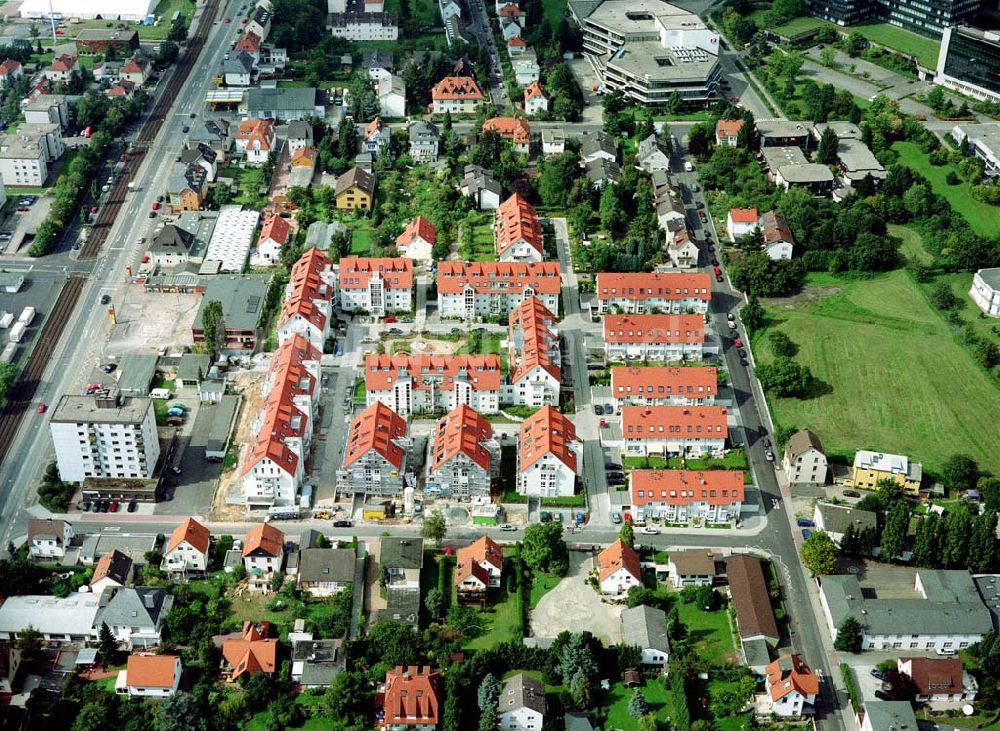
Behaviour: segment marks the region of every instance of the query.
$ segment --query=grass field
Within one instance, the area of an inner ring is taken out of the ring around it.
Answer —
[[[793,300],[767,302],[768,328],[784,331],[799,348],[797,360],[809,366],[818,384],[811,399],[770,398],[772,414],[781,427],[812,428],[823,441],[827,453],[851,457],[856,449],[866,448],[907,455],[924,463],[925,470],[936,470],[953,453],[967,453],[988,470],[1000,469],[1000,459],[994,447],[1000,437],[1000,425],[982,416],[1000,411],[1000,390],[975,363],[906,272],[899,270],[868,280],[850,280],[827,275],[810,275],[804,293]],[[755,355],[765,363],[771,359],[765,332],[754,339]]]
[[[566,15],[568,5],[567,0],[542,0],[543,7],[545,16],[549,22],[554,32],[558,31],[559,23]]]
[[[365,228],[355,228],[352,232],[352,239],[350,253],[353,255],[365,255],[370,252],[372,244],[371,231]]]
[[[319,731],[330,728],[330,719],[317,716],[307,717],[302,725],[294,727],[303,731]],[[265,731],[267,727],[268,712],[266,710],[256,714],[245,723],[243,727],[245,731]],[[307,708],[317,706],[322,700],[322,696],[305,693],[299,693],[294,696],[294,703]]]
[[[818,18],[810,17],[798,17],[780,26],[774,28],[771,32],[790,39],[794,39],[798,36],[833,24]]]
[[[900,141],[891,146],[899,155],[899,161],[927,179],[935,192],[945,198],[957,212],[964,216],[976,233],[985,236],[996,236],[1000,231],[1000,207],[988,205],[972,198],[969,185],[964,181],[958,185],[947,185],[946,178],[948,172],[952,170],[951,166],[932,166],[928,157],[916,143]]]
[[[562,577],[550,574],[539,572],[535,572],[532,577],[532,582],[530,594],[529,609],[534,609],[543,596],[554,588],[561,581]]]
[[[637,727],[637,720],[631,717],[628,711],[628,705],[634,693],[633,689],[625,687],[623,683],[619,682],[613,685],[610,690],[602,694],[602,701],[607,705],[607,718],[605,728],[627,731],[634,731]],[[668,721],[669,696],[662,679],[649,679],[642,688],[642,692],[657,720],[664,723]]]
[[[850,32],[857,31],[870,41],[877,44],[916,58],[918,64],[930,68],[936,68],[940,46],[940,42],[885,23],[875,23],[849,27]]]
[[[485,625],[485,631],[478,637],[465,644],[465,649],[483,649],[490,648],[499,643],[511,640],[520,640],[521,636],[517,610],[516,594],[508,594],[505,590],[501,589],[491,596],[491,601],[486,610],[480,615]]]
[[[685,604],[678,600],[676,603],[681,621],[687,628],[694,652],[701,658],[711,664],[723,664],[735,660],[735,648],[725,608],[710,612],[703,611],[695,602]]]

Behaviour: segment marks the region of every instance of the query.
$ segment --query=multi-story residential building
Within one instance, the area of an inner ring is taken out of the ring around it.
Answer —
[[[501,400],[505,403],[535,407],[539,407],[546,403],[558,403],[561,378],[561,356],[555,316],[537,297],[529,297],[510,313],[508,321],[508,361],[511,366],[509,382],[504,384]]]
[[[15,134],[3,136],[0,142],[0,178],[5,186],[43,186],[48,178],[48,162],[46,153],[43,147],[38,144],[37,140],[32,141]]]
[[[706,272],[602,273],[596,275],[596,290],[600,313],[616,312],[631,313],[706,313],[711,295],[711,275]]]
[[[196,164],[186,164],[182,162],[174,163],[172,172],[167,182],[167,205],[171,213],[177,213],[189,211],[196,211],[202,208],[204,203],[207,187],[208,176],[204,168]]]
[[[69,522],[50,518],[44,519],[30,519],[28,525],[27,545],[32,559],[47,559],[64,557],[67,549],[75,534],[74,530]]]
[[[410,312],[413,307],[413,261],[406,258],[345,257],[340,260],[337,288],[339,293],[341,309],[346,312],[365,312],[381,317],[394,312]]]
[[[421,120],[412,124],[409,128],[409,149],[411,158],[418,164],[435,162],[438,157],[441,136],[438,127],[431,122]]]
[[[631,504],[637,520],[658,519],[670,524],[687,524],[695,522],[703,524],[726,524],[739,520],[742,504],[745,497],[743,472],[736,470],[691,471],[685,470],[652,470],[643,469],[632,471],[629,476]]]
[[[443,676],[428,666],[398,666],[392,671],[387,672],[383,689],[380,695],[383,705],[375,726],[380,731],[436,731],[440,718],[440,705],[442,694]]]
[[[117,388],[93,396],[62,395],[48,421],[61,480],[80,483],[89,478],[126,478],[147,479],[152,477],[160,457],[160,449],[152,400],[147,398],[121,396]]]
[[[368,152],[375,156],[385,155],[389,152],[391,143],[391,127],[380,117],[375,117],[365,128],[362,140],[362,147],[363,151]]]
[[[626,594],[631,586],[642,586],[642,575],[640,558],[632,547],[618,539],[598,554],[596,561],[596,565],[598,572],[598,581],[602,594],[619,596]]]
[[[576,478],[582,468],[583,456],[582,443],[577,439],[575,426],[569,418],[550,405],[545,406],[521,423],[519,431],[517,489],[520,494],[535,497],[552,497],[571,496],[575,494]]]
[[[330,333],[330,316],[336,285],[335,272],[328,256],[317,248],[311,248],[302,255],[292,267],[277,324],[277,335],[280,344],[297,335],[302,337],[321,352]]]
[[[465,262],[443,261],[438,264],[437,287],[439,313],[441,317],[456,317],[469,320],[476,318],[503,318],[528,297],[538,297],[550,312],[559,313],[559,296],[561,291],[560,268],[558,262]]]
[[[266,267],[273,266],[280,262],[282,249],[288,241],[291,233],[291,229],[288,220],[274,213],[269,213],[265,215],[255,250],[251,251],[250,262],[252,267]]]
[[[203,572],[207,570],[209,561],[210,539],[209,529],[189,517],[176,528],[171,534],[164,553],[164,561],[162,565],[166,570],[184,572],[190,571]]]
[[[916,497],[919,493],[922,476],[922,463],[911,461],[907,456],[876,452],[867,450],[858,450],[855,455],[851,477],[844,485],[851,487],[876,491],[883,480],[888,480],[900,486],[906,495]]]
[[[705,325],[703,315],[632,314],[628,315],[606,314],[603,321],[605,353],[608,360],[614,362],[630,360],[653,361],[680,361],[702,359],[705,341]]]
[[[375,187],[375,177],[371,172],[359,166],[355,166],[337,178],[335,184],[335,207],[339,210],[371,210],[374,203]]]
[[[797,654],[784,654],[766,667],[765,687],[767,694],[767,701],[771,712],[780,718],[799,718],[812,710],[819,692],[819,679],[801,659]]]
[[[282,571],[285,563],[285,538],[283,533],[272,524],[265,522],[254,526],[245,534],[242,552],[243,563],[252,590],[267,591],[274,575]]]
[[[825,484],[828,471],[828,465],[822,445],[817,435],[807,429],[796,431],[787,441],[784,450],[783,465],[789,484]]]
[[[450,411],[463,403],[481,413],[491,414],[499,412],[501,389],[501,363],[498,355],[439,355],[398,353],[394,355],[374,354],[366,356],[364,366],[367,404],[383,403],[403,417],[416,413],[430,413],[438,411]]]
[[[99,630],[103,625],[107,625],[116,640],[130,648],[155,646],[161,642],[165,620],[174,602],[174,596],[162,588],[144,587],[122,587],[102,596],[100,608],[94,620],[94,627]]]
[[[274,122],[270,119],[244,119],[239,125],[235,137],[235,147],[246,156],[247,162],[255,164],[264,164],[272,151],[277,152],[277,140]]]
[[[77,56],[70,54],[63,53],[55,57],[44,71],[44,76],[48,81],[63,82],[68,82],[74,73],[79,75],[81,67]]]
[[[969,96],[996,103],[1000,102],[1000,33],[996,30],[986,30],[966,25],[943,28],[942,39],[934,82]]]
[[[494,439],[490,422],[468,405],[460,404],[436,422],[430,442],[427,480],[425,484],[425,493],[436,493],[452,498],[489,497],[493,482],[499,476],[500,458],[500,444]]]
[[[338,482],[343,489],[350,492],[389,496],[402,493],[406,458],[409,443],[406,437],[406,421],[382,402],[375,402],[355,417],[349,428],[342,470],[338,474]]]
[[[523,672],[520,672],[505,680],[500,692],[497,711],[499,715],[498,728],[502,731],[537,731],[543,727],[546,710],[545,688],[541,681]]]
[[[851,574],[823,576],[820,588],[820,601],[825,619],[834,641],[844,620],[852,616],[861,624],[862,650],[879,650],[904,654],[909,651],[959,651],[976,643],[993,630],[991,612],[977,591],[972,575],[966,570],[934,570],[918,569],[908,594],[895,593],[889,597],[878,596],[870,585],[865,591],[857,576]]]
[[[318,405],[321,351],[313,346],[303,337],[294,334],[280,346],[262,385],[261,405],[250,426],[250,441],[243,447],[242,462],[243,488],[245,503],[249,509],[274,506],[285,507],[295,505],[304,475],[304,467],[311,445],[315,427],[314,422]]]
[[[346,12],[342,13],[332,13],[328,18],[332,35],[352,41],[395,41],[398,37],[398,17],[395,13],[385,12]]]
[[[685,103],[702,103],[716,98],[721,77],[719,58],[719,37],[695,14],[659,0],[605,0],[601,2],[582,2],[574,0],[569,5],[571,15],[582,29],[584,53],[605,88],[622,92],[625,96],[643,104],[665,104],[676,91]]]
[[[1000,317],[1000,267],[981,269],[975,273],[971,290],[969,294],[978,307],[987,315],[993,317]]]
[[[611,395],[619,409],[626,405],[714,405],[718,391],[717,369],[713,367],[640,366],[636,367],[618,366],[611,369],[610,383]]]
[[[728,435],[728,409],[722,406],[671,406],[624,406],[622,412],[623,453],[627,456],[643,456],[654,454],[669,456],[699,456],[705,454],[722,457]]]
[[[263,305],[270,280],[258,276],[218,277],[210,279],[206,285],[192,328],[193,343],[202,344],[206,343],[203,322],[203,312],[208,302],[218,301],[222,304],[225,327],[225,338],[221,349],[223,354],[244,355],[257,349],[261,335],[262,319],[267,312]],[[248,225],[246,235],[219,241],[219,261],[244,261],[253,229]],[[212,258],[213,246],[217,239],[214,233],[206,258]],[[218,223],[215,232],[219,233]]]
[[[449,76],[444,78],[435,85],[432,91],[432,102],[431,109],[434,114],[444,114],[448,111],[452,114],[474,114],[477,109],[484,101],[484,96],[474,78],[470,76]]]
[[[164,698],[172,695],[178,691],[182,675],[182,665],[180,656],[168,655],[129,655],[125,669],[118,672],[115,687],[115,694],[141,698]]]
[[[138,54],[135,54],[122,64],[119,70],[119,75],[122,80],[129,81],[140,88],[146,82],[152,73],[152,65],[148,59]]]
[[[499,262],[541,262],[544,257],[543,236],[538,216],[534,208],[519,194],[515,193],[502,203],[496,210],[494,221],[494,232],[496,252]]]

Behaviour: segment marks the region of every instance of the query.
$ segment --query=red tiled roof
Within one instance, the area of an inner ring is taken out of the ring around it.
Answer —
[[[5,59],[0,66],[0,76],[5,76],[20,70],[22,66],[19,61],[12,59]]]
[[[459,551],[456,565],[453,574],[453,581],[456,586],[460,585],[464,582],[471,576],[475,578],[485,587],[489,587],[489,574],[487,570],[478,563],[467,558],[463,560]]]
[[[641,582],[641,563],[637,552],[626,544],[620,538],[600,552],[597,558],[597,563],[599,571],[599,579],[602,581],[622,568]]]
[[[512,383],[517,383],[520,379],[537,366],[542,368],[559,382],[561,376],[560,368],[553,359],[552,352],[558,352],[559,345],[558,340],[550,328],[554,328],[556,319],[552,312],[536,297],[527,297],[519,306],[512,310],[508,318],[510,351],[509,362],[514,365],[511,370],[510,379]],[[519,347],[515,347],[515,332],[520,330],[521,336]]]
[[[704,317],[700,315],[636,314],[619,315],[605,314],[603,323],[604,341],[609,344],[653,343],[703,343],[705,332]]]
[[[391,389],[393,384],[404,378],[412,378],[411,389],[419,391],[432,387],[451,391],[458,380],[466,380],[475,391],[491,391],[500,389],[501,375],[501,363],[498,355],[492,354],[469,354],[442,355],[398,353],[393,355],[385,354],[373,354],[366,356],[364,364],[366,390],[371,391],[385,391]],[[401,369],[405,369],[405,375],[400,374]]]
[[[364,139],[368,139],[374,135],[379,133],[389,126],[379,117],[375,117],[365,128]]]
[[[415,238],[421,238],[429,244],[434,245],[436,238],[436,233],[435,228],[431,222],[422,215],[419,215],[409,223],[401,234],[397,238],[395,243],[397,248],[407,246],[412,243]]]
[[[223,642],[222,653],[225,662],[232,670],[231,679],[235,680],[245,673],[250,674],[258,673],[273,674],[276,669],[277,649],[278,639],[269,637],[270,623],[266,622],[254,623],[245,621],[243,631],[243,636],[238,639],[228,639]]]
[[[484,122],[482,128],[484,132],[489,131],[493,131],[505,139],[509,139],[516,144],[527,144],[530,140],[530,128],[526,120],[522,118],[510,117],[495,117]]]
[[[344,466],[348,467],[370,450],[374,450],[396,468],[401,468],[404,455],[402,448],[395,441],[406,436],[406,422],[384,403],[376,402],[359,414],[351,423],[344,458]]]
[[[569,418],[558,411],[551,405],[546,405],[522,422],[519,431],[518,456],[518,471],[523,472],[545,455],[550,453],[575,473],[577,469],[577,455],[570,447],[576,440],[575,426]]]
[[[484,535],[466,547],[460,549],[455,553],[459,565],[467,558],[479,564],[488,563],[499,572],[503,567],[503,553],[500,545],[488,536]]]
[[[704,471],[672,470],[633,470],[629,475],[630,489],[630,497],[633,505],[639,507],[652,503],[674,505],[687,505],[694,502],[702,502],[715,506],[724,506],[736,502],[743,502],[745,493],[743,472],[739,470],[716,470]]]
[[[536,211],[523,197],[515,192],[496,209],[494,231],[496,252],[499,257],[510,248],[523,240],[541,255],[544,253],[542,232]]]
[[[406,725],[423,725],[436,726],[439,720],[439,707],[441,691],[442,677],[440,673],[432,671],[429,666],[420,667],[416,666],[403,667],[398,665],[394,670],[386,673],[386,677],[383,703],[384,719],[380,724],[384,726]]]
[[[284,546],[284,534],[270,523],[260,523],[250,528],[245,536],[242,553],[243,557],[247,557],[252,553],[258,550],[271,557],[278,557],[283,554]]]
[[[458,454],[463,454],[484,470],[489,470],[491,456],[488,450],[481,445],[492,438],[492,427],[488,420],[466,404],[461,404],[436,422],[432,438],[431,470],[436,471]]]
[[[519,36],[512,36],[507,42],[507,46],[522,47],[526,47],[527,43]]]
[[[958,658],[939,658],[905,657],[899,659],[897,666],[900,672],[907,672],[915,687],[918,694],[931,696],[960,694],[965,691],[962,661]]]
[[[510,16],[515,18],[521,16],[521,9],[515,4],[509,2],[500,7],[498,15],[501,17],[506,17]]]
[[[534,81],[524,91],[524,97],[525,101],[537,97],[546,97],[538,81]]]
[[[763,240],[765,244],[780,242],[785,242],[795,245],[795,240],[785,217],[781,214],[775,211],[768,211],[761,215],[759,223]]]
[[[178,657],[171,655],[130,655],[127,660],[126,673],[126,682],[128,686],[135,687],[158,688],[172,688],[174,683],[174,674]]]
[[[297,148],[291,157],[291,161],[292,165],[306,162],[310,165],[315,165],[317,157],[317,150],[313,147],[306,146],[304,147]]]
[[[717,123],[716,133],[718,137],[736,137],[743,126],[743,120],[739,119],[734,120],[719,120]]]
[[[54,71],[63,71],[68,72],[72,70],[77,63],[77,57],[70,54],[62,54],[55,57],[48,68]]]
[[[467,283],[479,294],[495,293],[513,294],[530,286],[535,294],[559,294],[561,290],[560,271],[558,262],[471,262],[441,261],[438,268],[437,287],[439,293],[456,294],[463,292]]]
[[[106,578],[110,578],[120,584],[124,584],[133,562],[131,558],[117,550],[113,549],[101,556],[95,566],[90,583],[92,585]]]
[[[210,534],[208,529],[193,519],[189,517],[172,532],[166,549],[167,553],[173,550],[183,541],[187,541],[194,549],[203,554],[207,554],[210,543]]]
[[[664,406],[624,406],[621,411],[623,436],[627,439],[664,439],[672,437],[703,438],[728,438],[727,407],[714,406],[662,405]]]
[[[635,367],[619,366],[611,369],[610,383],[612,396],[617,399],[626,399],[631,396],[639,396],[650,399],[664,399],[675,395],[690,398],[703,398],[717,395],[717,371],[716,367],[676,366],[645,366]]]
[[[273,120],[263,119],[248,119],[241,121],[235,135],[236,141],[245,141],[248,145],[255,141],[259,142],[262,150],[270,149],[275,141],[275,129]]]
[[[137,55],[133,55],[121,66],[120,73],[127,73],[131,74],[136,73],[144,73],[149,65],[149,61],[145,58]]]
[[[327,316],[317,304],[319,302],[331,303],[332,290],[322,278],[322,273],[330,268],[331,262],[328,256],[318,249],[312,247],[302,255],[292,267],[290,275],[290,291],[283,302],[278,322],[280,328],[292,317],[299,316],[307,320],[322,331],[325,327]]]
[[[234,47],[234,51],[238,52],[243,51],[252,53],[256,53],[260,51],[261,43],[261,39],[257,34],[252,31],[247,31],[239,40]]]
[[[106,95],[110,97],[118,97],[122,96],[126,97],[131,96],[134,92],[136,84],[128,80],[124,80],[120,79],[115,81],[109,89],[107,90]]]
[[[819,682],[818,678],[801,659],[797,654],[782,656],[765,667],[767,691],[771,700],[776,701],[786,696],[794,690],[803,696],[817,695],[819,691]],[[955,659],[959,667],[959,674],[961,674],[961,661]]]
[[[287,242],[290,231],[290,225],[287,220],[278,215],[272,213],[266,215],[258,241],[259,242],[270,239],[280,246]]]
[[[669,273],[663,272],[641,273],[613,273],[604,272],[596,274],[596,291],[600,300],[619,298],[631,300],[644,300],[655,297],[671,300],[695,297],[708,303],[711,295],[711,278],[708,272],[685,272]]]
[[[747,223],[756,224],[758,220],[758,212],[756,208],[730,208],[728,214],[729,218],[735,223]]]
[[[340,258],[339,283],[339,289],[367,289],[371,275],[376,272],[380,273],[387,289],[411,289],[413,285],[413,263],[411,259],[399,257],[391,258],[351,257]]]
[[[469,76],[449,76],[444,78],[435,85],[432,91],[432,100],[455,100],[472,99],[478,101],[482,101],[484,97],[482,92],[473,78]]]

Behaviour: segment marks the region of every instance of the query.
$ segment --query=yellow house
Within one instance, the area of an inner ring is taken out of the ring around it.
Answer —
[[[878,483],[887,479],[899,485],[907,496],[918,496],[922,475],[922,463],[913,462],[906,456],[860,450],[855,454],[851,480],[845,484],[856,488],[874,490],[878,488]]]
[[[374,201],[375,183],[374,176],[369,172],[356,166],[337,178],[335,186],[335,207],[340,210],[371,210]]]

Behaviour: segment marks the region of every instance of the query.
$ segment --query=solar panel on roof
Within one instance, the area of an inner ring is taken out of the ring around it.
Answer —
[[[252,296],[247,299],[247,313],[256,313],[259,309],[262,298],[259,296]]]

